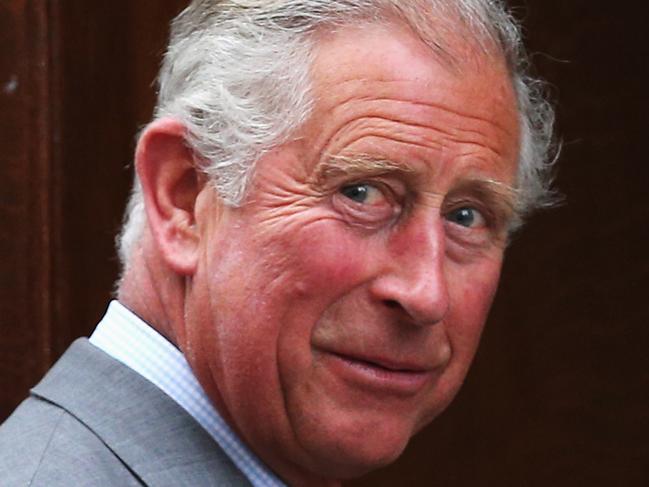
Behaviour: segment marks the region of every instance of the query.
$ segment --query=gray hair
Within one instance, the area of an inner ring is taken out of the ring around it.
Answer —
[[[504,57],[508,65],[520,112],[521,146],[517,178],[517,226],[526,214],[537,208],[549,205],[553,199],[550,172],[553,160],[553,110],[545,100],[541,84],[528,75],[528,64],[518,25],[500,0],[195,0],[173,21],[169,46],[159,76],[159,93],[154,119],[171,116],[186,126],[186,143],[226,204],[237,206],[242,202],[256,163],[267,151],[287,141],[291,135],[310,115],[312,104],[309,74],[315,31],[325,26],[336,27],[353,24],[361,20],[379,22],[397,18],[407,23],[414,32],[445,57],[449,57],[449,46],[443,45],[445,35],[436,35],[436,26],[445,31],[470,33],[480,48]],[[118,244],[121,263],[125,266],[146,224],[142,192],[136,177]]]

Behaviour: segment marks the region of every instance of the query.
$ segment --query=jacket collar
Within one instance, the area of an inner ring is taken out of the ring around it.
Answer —
[[[249,482],[205,430],[173,400],[141,376],[95,347],[85,339],[78,339],[68,350],[38,385],[32,390],[32,394],[61,407],[90,429],[145,484],[152,487],[175,485],[251,486]]]

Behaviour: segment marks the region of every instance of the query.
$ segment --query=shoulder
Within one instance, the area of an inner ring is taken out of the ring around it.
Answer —
[[[34,397],[31,397],[24,401],[0,428],[0,468],[7,485],[26,486],[54,486],[85,485],[89,486],[118,485],[130,486],[143,485],[137,479],[96,435],[73,416],[58,406]]]

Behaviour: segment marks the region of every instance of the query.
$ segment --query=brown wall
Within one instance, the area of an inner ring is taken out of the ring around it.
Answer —
[[[462,392],[448,411],[414,439],[406,454],[394,465],[353,485],[533,486],[620,485],[649,485],[649,432],[647,416],[649,313],[645,295],[649,289],[649,204],[646,199],[649,171],[642,145],[646,145],[649,43],[639,10],[613,2],[577,0],[529,0],[516,2],[538,70],[550,83],[553,96],[558,102],[558,123],[564,146],[557,183],[568,199],[562,208],[537,216],[517,238],[508,253],[500,291],[474,367]],[[104,310],[118,268],[112,247],[130,181],[130,163],[136,129],[149,118],[153,98],[151,86],[164,41],[168,21],[184,2],[180,0],[115,0],[108,2],[81,0],[6,0],[0,1],[0,261],[0,418],[7,415],[75,336],[88,334]]]
[[[81,0],[1,0],[0,5],[0,173],[2,188],[0,199],[0,383],[0,417],[6,416],[34,383],[75,337],[88,334],[102,315],[118,271],[112,241],[119,225],[131,177],[130,164],[137,128],[149,119],[154,96],[151,86],[164,44],[169,19],[180,9],[184,1],[132,0],[93,1]]]

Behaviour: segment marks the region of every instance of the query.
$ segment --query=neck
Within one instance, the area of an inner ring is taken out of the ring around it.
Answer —
[[[184,280],[166,267],[158,252],[152,244],[152,240],[145,234],[142,238],[142,242],[134,249],[118,288],[117,297],[120,302],[177,347],[184,334]]]

